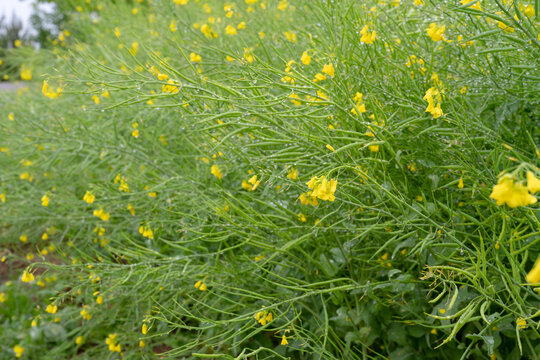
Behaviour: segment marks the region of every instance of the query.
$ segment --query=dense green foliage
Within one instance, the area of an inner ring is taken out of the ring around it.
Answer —
[[[520,182],[530,170],[539,177],[540,147],[540,31],[533,4],[493,1],[460,2],[385,1],[247,1],[226,4],[216,1],[146,0],[142,2],[67,2],[69,18],[55,48],[32,56],[27,48],[13,53],[11,59],[33,69],[33,80],[47,80],[48,89],[32,83],[27,91],[0,94],[2,107],[0,157],[1,230],[0,275],[13,279],[0,285],[0,358],[12,358],[21,345],[23,359],[93,358],[346,359],[537,359],[540,355],[540,294],[525,279],[540,254],[539,204],[510,208],[489,198],[503,170]],[[19,281],[25,267],[36,276],[29,285]]]

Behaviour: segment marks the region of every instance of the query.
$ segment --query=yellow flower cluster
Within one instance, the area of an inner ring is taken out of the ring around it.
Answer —
[[[252,191],[256,190],[260,183],[262,179],[256,180],[258,179],[257,175],[253,175],[250,179],[242,181],[242,186],[245,190]]]
[[[93,215],[99,218],[103,221],[108,221],[110,218],[110,213],[105,212],[101,207],[100,209],[93,210]]]
[[[213,175],[220,180],[222,179],[223,175],[223,174],[218,165],[212,165],[211,168],[211,174]]]
[[[147,238],[150,239],[154,239],[154,235],[152,230],[149,226],[141,225],[139,228],[139,232],[142,236]]]
[[[197,281],[194,286],[196,288],[200,290],[201,291],[206,291],[207,289],[207,285],[201,281]]]
[[[113,334],[109,334],[105,341],[108,346],[109,349],[110,350],[108,351],[121,353],[121,345],[119,344],[117,344],[117,334],[115,333]]]
[[[444,25],[440,26],[439,26],[435,23],[431,23],[427,29],[426,30],[428,36],[435,42],[442,41],[440,40],[445,40],[444,35],[445,27]]]
[[[307,51],[304,51],[300,59],[303,64],[307,66],[310,65],[311,61],[311,57]]]
[[[444,114],[441,108],[442,98],[442,93],[436,87],[432,87],[427,90],[423,99],[428,102],[428,106],[425,111],[432,114],[433,118],[438,118]]]
[[[316,196],[314,196],[312,191],[307,191],[309,192],[303,193],[299,196],[300,203],[304,205],[309,205],[316,206],[318,205],[318,201]]]
[[[365,103],[363,101],[363,94],[359,92],[357,92],[354,97],[353,100],[355,103],[355,107],[354,105],[350,112],[356,115],[359,115],[359,113],[365,113],[366,111]]]
[[[365,25],[361,30],[360,32],[362,36],[361,37],[360,41],[363,43],[367,44],[371,44],[375,41],[376,37],[376,31],[373,31],[369,32],[368,27],[368,25]]]
[[[58,98],[62,93],[62,88],[57,88],[56,92],[50,91],[49,90],[48,82],[45,80],[44,82],[43,80],[42,92],[44,95],[45,96],[49,98],[54,99]]]
[[[540,181],[535,177],[533,173],[529,171],[527,174],[527,187],[520,182],[516,182],[516,178],[514,176],[507,174],[498,179],[498,183],[493,188],[490,197],[496,201],[497,205],[503,205],[505,204],[512,208],[515,208],[519,206],[525,206],[534,204],[537,202],[537,198],[529,193],[529,191],[533,193],[540,191]]]
[[[34,275],[31,273],[25,270],[22,275],[21,280],[22,282],[29,283],[34,281]]]
[[[167,84],[162,85],[162,92],[166,93],[175,94],[179,92],[179,85],[175,80],[169,79],[167,82]]]
[[[287,178],[293,180],[297,180],[298,178],[298,173],[299,173],[297,169],[293,167],[289,169],[287,176]]]
[[[47,207],[49,205],[50,199],[48,195],[46,193],[41,199],[42,206]]]
[[[321,200],[328,201],[334,201],[335,199],[334,194],[337,188],[338,181],[332,178],[330,181],[323,176],[319,177],[312,177],[308,183],[306,183],[312,191],[310,195],[311,197],[315,197]]]
[[[18,358],[22,357],[23,353],[24,353],[25,349],[19,345],[15,345],[13,348],[13,350],[15,354],[16,357]]]
[[[87,305],[84,305],[82,310],[80,312],[81,317],[85,320],[89,320],[93,317],[87,309]]]
[[[119,188],[117,188],[121,191],[128,193],[130,190],[129,191],[129,186],[127,182],[127,178],[119,174],[115,177],[114,182],[114,184],[120,184]]]
[[[217,38],[218,36],[216,32],[207,24],[203,24],[200,28],[200,30],[206,37],[211,39],[213,38]]]
[[[83,200],[89,204],[92,204],[95,200],[95,195],[90,192],[91,191],[86,191],[85,195],[83,196]]]
[[[257,312],[254,316],[255,318],[262,326],[263,326],[269,323],[273,320],[273,315],[272,313],[265,310]]]

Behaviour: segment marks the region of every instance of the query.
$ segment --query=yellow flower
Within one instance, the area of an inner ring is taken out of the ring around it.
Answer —
[[[136,56],[138,51],[139,44],[137,42],[133,42],[130,49],[129,50],[130,53],[134,56]]]
[[[109,334],[105,341],[108,346],[109,349],[110,350],[108,351],[121,353],[121,345],[116,343],[117,341],[117,334],[115,333],[113,334]]]
[[[300,100],[299,102],[300,97],[296,94],[293,93],[289,95],[289,96],[291,103],[292,103],[296,106],[301,106],[302,104]]]
[[[45,81],[43,81],[42,92],[44,95],[45,96],[49,98],[54,99],[58,98],[61,94],[62,93],[62,89],[61,88],[57,88],[56,92],[49,91],[48,87],[48,83],[45,79]]]
[[[184,5],[188,4],[189,0],[173,0],[175,4],[180,5]]]
[[[328,63],[330,64],[325,64],[323,67],[322,72],[332,77],[334,76],[335,72],[335,71],[334,67],[332,63]]]
[[[324,75],[320,73],[317,73],[315,76],[314,80],[312,81],[317,82],[319,82],[327,79],[328,78]]]
[[[436,23],[431,23],[427,29],[426,30],[426,31],[428,35],[433,41],[437,42],[445,39],[443,34],[445,30],[445,26],[443,25],[439,27]]]
[[[278,4],[277,8],[279,9],[277,10],[283,11],[287,9],[289,5],[288,0],[281,0]]]
[[[299,213],[298,216],[298,220],[302,222],[306,222],[307,220],[306,216],[301,213]]]
[[[376,37],[376,32],[374,31],[373,30],[370,34],[368,31],[368,25],[366,25],[361,29],[360,33],[362,34],[360,41],[366,44],[371,44],[375,41]]]
[[[297,180],[298,178],[298,170],[295,168],[290,168],[289,173],[288,171],[287,178],[288,178],[292,180]]]
[[[309,55],[307,51],[304,51],[301,57],[301,62],[305,65],[310,65],[311,61],[311,56]]]
[[[20,358],[24,352],[25,349],[19,345],[15,345],[13,348],[14,353],[17,358]]]
[[[514,28],[510,26],[503,22],[499,21],[497,21],[497,23],[498,27],[502,29],[506,32],[512,33],[514,32]]]
[[[526,320],[520,317],[521,318],[516,319],[516,324],[518,328],[518,330],[522,330],[528,328]]]
[[[414,0],[414,5],[417,6],[423,6],[424,4],[424,0]]]
[[[97,95],[93,95],[92,98],[92,99],[96,105],[99,105],[100,103],[100,99]]]
[[[335,152],[335,149],[329,144],[327,144],[326,147],[327,149],[333,152]]]
[[[313,193],[312,191],[307,191],[309,192],[304,193],[299,196],[299,201],[300,199],[301,204],[306,205],[318,206],[318,202],[317,198]]]
[[[225,29],[226,34],[229,35],[236,35],[237,33],[237,32],[236,28],[230,25],[228,25]]]
[[[265,325],[273,320],[273,314],[270,312],[264,310],[258,312],[254,315],[255,319],[262,325],[264,326]]]
[[[96,298],[96,303],[100,305],[103,303],[103,295],[102,297],[101,295]]]
[[[95,200],[95,195],[91,193],[91,192],[87,190],[84,196],[83,195],[83,200],[89,204],[92,204]]]
[[[538,200],[528,192],[526,187],[520,183],[515,183],[515,179],[510,175],[505,175],[499,179],[498,182],[493,188],[490,198],[495,199],[498,206],[505,204],[512,208],[515,208],[519,206],[525,206],[535,204]]]
[[[337,188],[337,180],[333,179],[329,181],[323,176],[318,177],[312,177],[310,181],[306,183],[311,190],[313,191],[311,196],[317,197],[319,199],[326,201],[334,201],[335,199],[334,194]]]
[[[42,196],[41,200],[42,206],[47,207],[49,204],[50,200],[47,194],[46,194]]]
[[[428,106],[424,112],[430,112],[435,119],[443,115],[444,115],[441,108],[442,96],[441,92],[435,87],[432,87],[427,90],[423,99],[428,102]]]
[[[7,295],[3,292],[1,292],[0,295],[0,303],[4,303],[7,299]]]
[[[58,308],[57,305],[51,304],[49,304],[46,308],[46,312],[49,313],[54,314],[56,313]]]
[[[146,335],[148,331],[148,327],[146,323],[145,322],[142,326],[141,331],[143,335]]]
[[[288,41],[292,42],[296,42],[297,40],[296,33],[295,33],[292,31],[285,31],[284,34]]]
[[[177,83],[174,80],[170,79],[167,81],[167,85],[163,85],[162,88],[162,92],[167,93],[175,94],[179,92],[179,87]]]
[[[220,180],[222,179],[223,175],[223,174],[220,169],[218,165],[212,165],[211,168],[211,174],[213,175]]]
[[[93,210],[93,215],[99,218],[103,221],[108,221],[110,218],[110,213],[105,212],[101,207],[100,209]]]
[[[147,238],[150,239],[154,239],[154,235],[152,230],[150,227],[141,225],[139,228],[139,232],[142,236]]]
[[[6,201],[6,197],[4,193],[0,193],[0,201],[3,203],[7,202]]]
[[[194,286],[201,291],[206,291],[207,289],[207,285],[201,281],[197,281]]]
[[[528,171],[526,177],[527,175],[527,188],[531,193],[535,193],[540,191],[540,180],[537,178],[535,176],[531,171]]]
[[[200,28],[201,32],[208,38],[216,38],[218,37],[217,33],[212,30],[208,24],[203,24]]]
[[[260,183],[262,179],[257,180],[257,175],[253,175],[251,178],[246,181],[245,180],[242,182],[242,186],[245,190],[252,191],[256,190]]]
[[[169,28],[171,32],[175,32],[177,31],[177,27],[176,22],[172,21],[171,22],[169,26]]]
[[[32,74],[31,69],[27,68],[23,65],[21,68],[21,72],[20,76],[22,80],[28,81],[32,80]]]
[[[197,54],[192,52],[191,54],[190,52],[190,61],[194,63],[197,62],[202,62],[202,58],[201,56]]]
[[[536,263],[526,277],[527,282],[531,283],[532,284],[540,284],[540,257],[536,262]]]
[[[34,281],[34,275],[31,273],[25,270],[22,275],[21,280],[22,282],[29,283]]]
[[[281,345],[285,346],[285,345],[289,344],[288,343],[287,339],[285,335],[283,335],[281,341]]]
[[[80,312],[81,317],[86,320],[90,320],[92,317],[92,316],[86,308],[88,307],[85,304]]]
[[[82,336],[78,336],[75,340],[75,343],[78,345],[82,344],[83,340],[83,337]]]
[[[464,187],[464,184],[463,179],[461,176],[458,183],[458,188],[460,188],[460,189]]]
[[[254,55],[252,53],[252,48],[244,48],[244,53],[243,57],[248,63],[252,63],[255,59]]]
[[[524,5],[520,3],[519,6],[521,11],[528,17],[533,17],[535,14],[534,5],[530,4]]]

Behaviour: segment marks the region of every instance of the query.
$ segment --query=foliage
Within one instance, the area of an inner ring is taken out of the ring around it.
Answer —
[[[2,348],[9,358],[22,345],[28,358],[109,358],[332,359],[502,359],[537,358],[540,353],[539,315],[540,295],[525,278],[540,254],[538,203],[510,208],[489,198],[503,170],[518,184],[529,170],[538,176],[540,31],[533,4],[482,0],[474,2],[372,1],[255,1],[236,2],[164,0],[158,1],[73,4],[68,31],[53,50],[35,55],[48,89],[32,89],[1,99],[12,119],[2,118],[0,193],[5,195],[0,241],[5,244],[4,261],[20,279],[25,265],[45,286],[22,284],[18,279],[0,287],[9,300],[0,305]],[[51,302],[59,307],[53,315],[44,310]],[[41,261],[24,259],[29,250]],[[56,276],[48,285],[41,278]]]

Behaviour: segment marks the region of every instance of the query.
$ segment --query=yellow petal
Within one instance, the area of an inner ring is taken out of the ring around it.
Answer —
[[[531,193],[535,193],[540,191],[540,180],[537,178],[535,176],[531,171],[528,171],[527,174],[527,188]]]
[[[531,283],[532,284],[540,284],[540,258],[538,259],[536,263],[532,270],[530,271],[526,277],[527,282]]]

